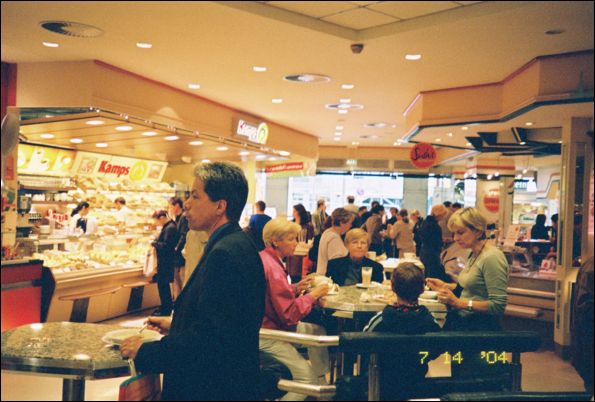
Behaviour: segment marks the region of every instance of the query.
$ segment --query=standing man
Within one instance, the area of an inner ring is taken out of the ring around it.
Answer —
[[[266,207],[266,203],[263,201],[257,201],[254,205],[254,213],[251,217],[249,223],[249,229],[255,241],[259,251],[264,250],[265,246],[262,235],[264,226],[271,220],[271,217],[265,214]]]
[[[179,238],[175,248],[174,274],[173,287],[174,295],[173,293],[174,301],[179,296],[184,285],[183,277],[184,279],[185,260],[182,254],[186,243],[186,239],[189,228],[187,219],[184,213],[182,199],[178,197],[172,197],[169,201],[169,207],[168,214],[175,223],[178,233]]]
[[[116,219],[118,223],[118,228],[119,232],[124,232],[127,227],[132,226],[131,213],[132,212],[126,205],[126,200],[122,197],[118,197],[114,200],[114,204],[116,209]]]
[[[325,199],[321,199],[317,201],[317,207],[316,211],[312,215],[312,222],[314,229],[314,235],[317,236],[320,234],[322,234],[325,223],[329,216],[326,212],[326,208]]]
[[[357,215],[359,211],[359,210],[358,206],[354,204],[355,198],[354,196],[350,195],[348,196],[347,197],[347,203],[344,207],[344,209],[348,211],[354,213],[352,214]]]
[[[263,265],[254,244],[242,230],[238,223],[247,199],[248,191],[247,180],[240,169],[228,163],[215,162],[199,165],[195,170],[195,178],[190,197],[184,205],[190,229],[208,231],[209,239],[199,263],[175,304],[173,319],[149,317],[150,328],[156,328],[169,335],[156,342],[142,344],[142,336],[129,337],[120,347],[122,356],[135,359],[137,370],[147,373],[164,373],[163,400],[256,400],[260,398],[257,392],[259,365],[259,331],[264,314],[265,282]]]

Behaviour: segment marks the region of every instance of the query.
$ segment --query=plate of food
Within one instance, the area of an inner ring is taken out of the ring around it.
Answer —
[[[139,329],[130,328],[132,329],[126,329],[111,331],[107,333],[103,336],[102,341],[109,344],[119,345],[127,338],[137,335],[141,335],[143,338],[143,343],[151,342],[155,341],[160,340],[163,336],[156,331],[146,329],[141,333],[139,333]]]

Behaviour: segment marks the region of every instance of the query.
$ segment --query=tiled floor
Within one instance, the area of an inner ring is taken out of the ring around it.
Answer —
[[[542,391],[546,392],[563,391],[574,391],[578,392],[583,390],[582,381],[570,364],[560,358],[550,351],[541,351],[534,353],[525,353],[522,358],[523,370],[523,377],[522,386],[524,391]],[[1,401],[12,400],[35,401],[44,400],[61,400],[62,381],[58,379],[38,376],[2,373],[1,384]],[[117,400],[119,384],[124,381],[124,377],[115,379],[86,382],[86,400],[101,401]],[[141,327],[144,320],[143,313],[105,322],[107,324],[115,324],[128,327]],[[432,376],[449,375],[450,367],[438,360],[431,363],[430,372]]]

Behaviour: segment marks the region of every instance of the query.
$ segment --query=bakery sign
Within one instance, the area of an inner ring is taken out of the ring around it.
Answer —
[[[235,129],[235,134],[242,137],[247,138],[251,142],[262,144],[266,144],[268,138],[269,132],[269,128],[266,122],[256,123],[250,122],[245,119],[240,118],[236,120],[234,125]]]
[[[161,181],[167,166],[166,162],[153,161],[131,158],[84,152],[77,152],[76,158],[73,165],[72,174],[82,176],[99,177],[108,179],[119,180],[127,179],[134,182],[145,181]]]
[[[428,168],[434,165],[437,156],[436,151],[432,145],[427,143],[418,143],[411,149],[410,154],[410,160],[413,165],[418,168],[423,169]]]

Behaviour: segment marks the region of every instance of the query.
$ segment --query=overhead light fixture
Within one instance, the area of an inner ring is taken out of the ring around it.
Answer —
[[[516,179],[522,179],[523,178],[522,174],[518,174],[516,177]]]
[[[190,140],[189,145],[194,146],[199,146],[204,144],[202,143],[204,142],[200,141],[194,140],[196,141],[191,141]]]
[[[253,66],[253,71],[256,72],[265,72],[267,71],[267,67],[261,66]]]
[[[522,173],[525,174],[529,171],[528,170],[526,167],[525,169],[523,169]]]
[[[269,157],[268,160],[271,161],[275,161],[278,159],[275,157]]]
[[[208,159],[204,159],[200,162],[203,163],[209,163],[212,162]]]
[[[106,143],[97,143],[94,145],[98,148],[107,148],[108,146],[108,144]]]
[[[136,45],[139,48],[146,49],[148,49],[152,48],[153,45],[149,43],[143,42],[137,42]]]
[[[125,132],[133,130],[133,127],[131,126],[118,126],[114,129],[121,132]]]
[[[164,137],[165,140],[170,141],[175,141],[179,139],[179,136],[175,135],[170,135],[172,136],[168,136]]]
[[[54,42],[44,42],[46,41],[42,42],[45,47],[55,48],[59,47],[59,44]]]
[[[339,136],[343,135],[343,133],[339,131],[337,132],[335,132],[335,136]]]
[[[246,156],[250,155],[250,152],[248,151],[243,151],[239,152],[239,155],[242,156]]]
[[[337,141],[341,141],[341,138],[340,137],[336,137],[335,136],[334,141],[339,142]]]
[[[218,151],[226,151],[230,149],[226,146],[220,146],[215,149]]]
[[[352,145],[359,145],[360,143],[356,141],[354,141],[353,140]]]
[[[71,141],[70,142],[74,144],[78,144],[83,143],[83,140],[79,138],[73,138],[69,140]]]
[[[338,112],[340,114],[347,114],[348,112],[348,110],[344,109],[339,109]]]
[[[500,175],[499,171],[496,171],[494,175],[496,176],[494,177],[499,177]]]
[[[47,139],[52,139],[56,136],[55,135],[48,133],[42,133],[44,134],[40,134],[40,138]]]
[[[337,130],[339,131],[344,129],[344,126],[338,125],[337,127],[336,125],[336,130]]]
[[[525,125],[528,126],[532,126],[535,124],[532,122],[526,122]]]
[[[493,176],[492,174],[488,174],[487,176],[487,180],[492,180]]]
[[[557,35],[561,34],[565,32],[565,30],[561,29],[553,29],[545,32],[546,35]]]
[[[154,131],[145,131],[147,132],[143,132],[142,135],[145,136],[150,137],[159,135],[158,134],[158,133]]]
[[[452,134],[454,133],[450,132],[446,134],[448,135],[447,136],[451,137],[454,135]]]
[[[468,143],[467,141],[466,146],[472,146],[472,145],[469,141]]]
[[[398,146],[402,143],[399,142],[395,142],[394,141],[393,146]]]
[[[286,151],[281,151],[278,153],[282,156],[290,156],[291,154],[290,152]]]
[[[101,120],[90,120],[85,123],[88,125],[103,125],[105,122]]]
[[[364,124],[364,127],[369,128],[384,128],[388,125],[386,123],[382,122],[375,122],[373,123],[368,123]]]
[[[331,77],[319,74],[302,73],[300,74],[295,74],[284,76],[283,79],[285,80],[303,84],[318,83],[331,82]]]
[[[468,127],[466,126],[464,126],[460,128],[463,130],[466,131],[468,130]]]
[[[258,160],[262,160],[266,158],[266,155],[258,154],[260,155],[256,155],[255,159]]]
[[[416,61],[421,59],[422,57],[422,55],[420,54],[407,54],[405,57],[406,60],[412,61]]]
[[[201,88],[201,85],[196,83],[190,83],[189,85],[188,83],[188,88],[191,89],[196,90]]]
[[[350,103],[351,101],[351,99],[349,98],[341,98],[340,101],[340,103]]]
[[[564,142],[561,140],[559,140],[558,143],[561,144]]]
[[[435,140],[436,142],[440,142],[443,140],[440,138],[436,138]]]
[[[526,145],[526,142],[524,141],[522,141],[518,144],[522,145]]]
[[[342,84],[341,88],[344,89],[352,89],[354,88],[354,84]]]
[[[283,99],[281,98],[274,98],[273,100],[272,98],[272,103],[275,104],[279,104],[283,103]]]

